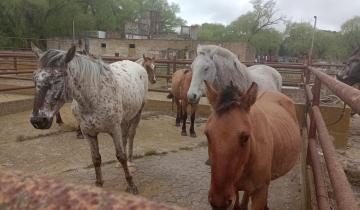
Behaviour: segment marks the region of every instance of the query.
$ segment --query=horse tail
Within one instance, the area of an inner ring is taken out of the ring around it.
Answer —
[[[174,98],[174,94],[173,96],[172,92],[169,92],[169,94],[167,96],[168,99],[173,99]]]
[[[173,110],[174,100],[174,96],[172,92],[169,92],[169,94],[167,96],[168,99],[172,99],[172,112]]]

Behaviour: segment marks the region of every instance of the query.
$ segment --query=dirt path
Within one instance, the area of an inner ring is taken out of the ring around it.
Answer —
[[[204,125],[202,119],[198,119],[198,124],[196,128],[199,138],[180,137],[180,128],[174,127],[174,117],[160,113],[148,112],[143,115],[135,141],[136,169],[134,173],[134,180],[140,190],[140,195],[157,201],[199,209],[209,209],[207,198],[210,174],[210,168],[203,163],[207,158],[207,150],[202,130]],[[72,183],[93,185],[95,177],[89,152],[89,148],[86,141],[82,139],[76,139],[76,134],[72,131],[77,125],[71,116],[68,105],[62,110],[63,118],[67,125],[61,128],[55,125],[49,130],[39,130],[33,129],[29,122],[30,111],[0,117],[0,166],[21,170],[26,174],[46,175]],[[298,164],[293,170],[284,177],[272,182],[269,197],[269,205],[271,209],[284,210],[299,210],[301,202],[300,168]],[[108,135],[99,135],[99,143],[103,162],[104,188],[115,192],[122,192],[126,187],[122,169],[117,167],[113,143]]]

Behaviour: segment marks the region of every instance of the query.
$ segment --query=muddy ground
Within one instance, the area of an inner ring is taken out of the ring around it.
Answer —
[[[194,209],[210,209],[207,199],[207,194],[209,186],[210,168],[203,163],[207,158],[206,139],[202,134],[204,119],[198,118],[196,130],[199,137],[193,138],[180,136],[180,129],[174,126],[175,119],[172,114],[157,112],[144,112],[135,141],[134,150],[136,155],[135,166],[132,170],[135,182],[139,189],[140,195],[150,199],[175,205],[187,207]],[[65,124],[62,128],[54,124],[50,130],[37,130],[32,127],[29,122],[30,111],[17,113],[0,117],[0,166],[24,171],[25,174],[44,175],[72,183],[84,185],[93,185],[95,177],[90,156],[89,148],[86,141],[82,139],[77,139],[74,131],[76,124],[67,105],[61,110]],[[288,209],[294,210],[301,209],[301,194],[300,169],[299,164],[285,176],[273,182],[269,194],[269,205],[271,209],[283,210]],[[122,170],[117,165],[113,143],[108,134],[101,134],[99,138],[100,150],[103,162],[104,189],[114,192],[121,192],[125,190],[126,186]]]

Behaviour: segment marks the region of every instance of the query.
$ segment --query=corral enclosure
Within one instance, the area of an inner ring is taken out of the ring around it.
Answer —
[[[166,99],[166,93],[170,83],[170,76],[172,72],[189,64],[192,61],[178,60],[158,60],[157,74],[160,81],[152,86],[145,112],[142,118],[135,141],[136,166],[131,169],[134,173],[134,181],[138,185],[141,195],[155,201],[197,209],[209,209],[207,198],[207,192],[209,184],[210,168],[204,164],[207,157],[206,139],[202,134],[203,127],[210,110],[205,99],[201,102],[196,129],[198,138],[180,137],[180,129],[174,126],[175,122],[171,101]],[[1,110],[0,124],[2,136],[0,142],[0,162],[2,167],[20,170],[32,175],[45,175],[71,183],[86,185],[93,185],[95,178],[88,147],[84,140],[77,139],[74,131],[76,124],[67,105],[61,111],[64,117],[65,125],[60,127],[54,124],[50,130],[44,131],[36,130],[30,125],[29,120],[32,104],[32,89],[27,89],[33,85],[29,79],[32,71],[36,68],[36,62],[31,54],[20,56],[8,55],[1,57]],[[287,175],[271,184],[269,207],[273,209],[305,209],[307,204],[306,189],[303,182],[305,174],[301,166],[306,162],[303,156],[295,168]],[[103,173],[105,182],[104,189],[116,193],[123,192],[126,186],[121,169],[117,165],[114,149],[111,139],[106,135],[100,135],[100,152],[103,158]],[[283,91],[298,103],[305,103],[305,97],[304,92],[301,88],[304,83],[304,77],[302,72],[303,64],[281,65],[271,64],[279,69],[287,86]],[[347,109],[343,117],[329,128],[335,138],[340,139],[339,147],[346,147],[347,130],[349,125],[349,110]],[[342,110],[341,105],[335,105],[324,117],[326,122],[333,123],[338,119]],[[303,108],[299,106],[299,119],[305,124]],[[104,57],[104,61],[111,62],[120,58]],[[328,95],[328,90],[323,90],[322,95]],[[312,76],[310,82],[314,81]]]

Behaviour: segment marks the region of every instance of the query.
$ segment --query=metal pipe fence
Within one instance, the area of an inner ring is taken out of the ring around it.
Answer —
[[[310,74],[306,74],[305,94],[309,105],[308,109],[310,117],[310,124],[308,132],[308,154],[310,158],[307,162],[312,166],[314,176],[317,201],[319,210],[329,209],[330,204],[327,195],[324,197],[323,181],[324,173],[322,173],[319,163],[320,156],[316,149],[316,148],[320,148],[323,153],[326,166],[327,173],[331,182],[331,186],[335,195],[336,206],[338,210],[355,210],[359,209],[356,202],[355,196],[348,181],[344,171],[336,156],[336,152],[327,128],[320,111],[320,94],[321,84],[324,84],[331,90],[355,111],[360,114],[360,106],[359,102],[360,98],[360,91],[353,88],[336,80],[330,76],[313,67],[307,67],[307,71],[317,76],[311,93],[309,84],[310,78]],[[320,144],[315,143],[316,136],[320,143]]]

